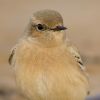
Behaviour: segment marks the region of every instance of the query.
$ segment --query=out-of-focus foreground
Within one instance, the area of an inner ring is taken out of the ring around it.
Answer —
[[[34,12],[41,9],[53,9],[59,11],[62,15],[64,19],[64,23],[66,27],[67,25],[68,30],[66,31],[72,42],[78,47],[80,52],[87,67],[89,74],[90,81],[91,85],[90,87],[91,91],[91,96],[99,95],[100,93],[100,45],[99,47],[100,41],[99,33],[100,31],[100,1],[98,0],[48,0],[0,0],[0,48],[0,100],[22,100],[21,96],[18,91],[17,91],[13,73],[8,63],[8,59],[10,51],[10,50],[19,38],[24,32],[26,26],[27,26],[29,19],[33,12]]]

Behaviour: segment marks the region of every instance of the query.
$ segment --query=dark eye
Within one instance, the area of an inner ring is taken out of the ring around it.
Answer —
[[[39,24],[38,23],[37,28],[38,30],[43,31],[46,29],[45,25]]]

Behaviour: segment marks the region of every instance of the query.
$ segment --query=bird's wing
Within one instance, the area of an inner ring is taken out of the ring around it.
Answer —
[[[67,46],[68,50],[72,55],[75,59],[76,61],[79,65],[83,72],[85,72],[86,77],[88,78],[88,75],[84,65],[83,66],[83,61],[82,60],[79,52],[77,48],[69,42],[67,42]],[[87,94],[88,96],[90,93],[90,89],[88,89]]]
[[[15,61],[14,58],[15,60],[15,55],[16,47],[12,48],[8,61],[11,66]]]
[[[86,69],[85,68],[84,64],[83,66],[83,61],[82,60],[79,52],[77,48],[69,42],[67,44],[68,51],[72,54],[73,57],[74,55],[75,59],[79,65],[82,70]]]

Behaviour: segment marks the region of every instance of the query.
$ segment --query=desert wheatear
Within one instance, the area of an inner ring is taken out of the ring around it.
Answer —
[[[71,44],[68,42],[65,30],[67,29],[63,24],[63,20],[61,15],[57,12],[52,10],[42,10],[33,14],[33,15],[28,26],[26,33],[23,38],[19,40],[18,44],[12,49],[12,52],[9,58],[9,61],[12,66],[14,66],[14,69],[16,77],[16,81],[19,88],[22,93],[30,100],[84,100],[87,95],[88,91],[88,80],[79,54],[76,48]]]

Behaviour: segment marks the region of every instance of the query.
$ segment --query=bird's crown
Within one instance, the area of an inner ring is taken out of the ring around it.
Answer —
[[[56,25],[63,24],[63,20],[61,15],[56,11],[52,10],[42,10],[35,12],[33,15],[34,18],[35,16],[35,19],[41,21],[41,23],[47,24],[49,27],[54,27]]]

